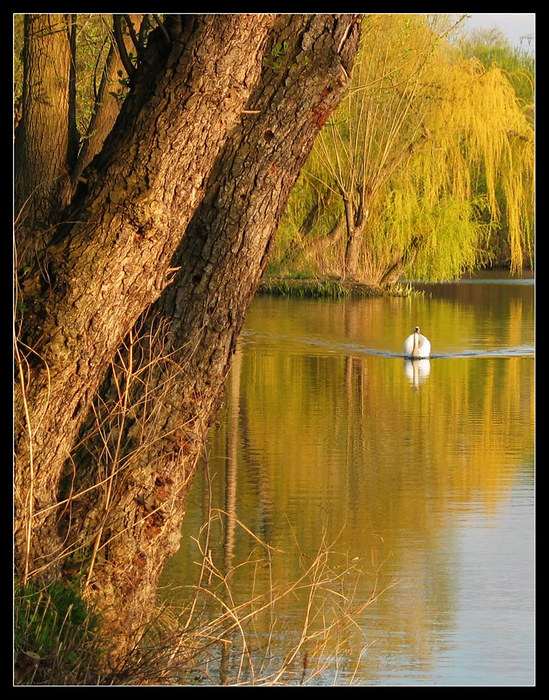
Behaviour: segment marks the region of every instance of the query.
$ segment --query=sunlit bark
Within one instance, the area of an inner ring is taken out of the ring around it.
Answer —
[[[219,401],[239,331],[265,265],[289,193],[319,131],[346,92],[358,43],[359,26],[354,15],[198,15],[170,18],[152,36],[122,111],[102,150],[86,170],[66,218],[24,290],[18,349],[19,374],[16,401],[16,567],[24,578],[43,572],[55,574],[69,553],[85,561],[87,593],[98,602],[123,651],[147,622],[162,564],[178,545],[186,492]],[[117,350],[115,365],[92,411],[103,419],[113,405],[118,423],[109,434],[102,422],[93,429],[101,454],[94,453],[93,440],[78,452],[73,450],[94,397]],[[86,460],[82,452],[89,448],[98,459]]]
[[[114,404],[119,410],[126,399],[122,440],[115,429],[106,430],[112,441],[108,450],[94,436],[93,420],[89,426],[91,461],[79,453],[70,487],[73,493],[85,490],[89,483],[105,484],[80,503],[75,502],[72,518],[77,521],[96,513],[93,558],[88,565],[89,594],[101,603],[104,614],[120,633],[120,640],[138,632],[149,615],[159,576],[166,558],[178,548],[185,500],[207,432],[215,416],[240,329],[264,269],[277,227],[288,197],[318,131],[343,96],[358,40],[358,27],[353,16],[338,17],[297,15],[278,18],[267,53],[276,44],[287,43],[283,66],[273,65],[267,59],[259,86],[250,99],[239,127],[232,132],[211,172],[205,195],[173,259],[174,281],[142,320],[141,337],[128,338],[112,377],[102,393],[96,414],[120,426],[121,413],[111,412]],[[105,465],[100,453],[114,454],[121,444],[120,461]]]
[[[171,280],[171,259],[204,193],[206,178],[230,131],[236,126],[260,72],[262,54],[273,15],[221,15],[175,18],[169,22],[170,41],[158,30],[149,44],[142,69],[100,156],[84,174],[85,181],[77,192],[66,223],[58,229],[44,259],[40,261],[23,302],[27,308],[22,318],[19,351],[20,373],[16,397],[16,563],[27,573],[47,564],[64,550],[61,542],[56,542],[55,523],[45,526],[54,517],[60,476],[90,403],[119,344],[147,305],[156,300]]]

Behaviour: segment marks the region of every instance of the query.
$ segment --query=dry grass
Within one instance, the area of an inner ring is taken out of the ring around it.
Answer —
[[[230,514],[214,509],[195,541],[197,549],[198,582],[185,596],[177,590],[178,602],[166,603],[159,611],[140,644],[108,680],[111,684],[148,685],[193,685],[256,686],[301,685],[351,685],[357,682],[362,657],[373,640],[364,641],[364,632],[360,624],[365,612],[389,586],[380,587],[380,576],[383,564],[375,565],[374,585],[365,597],[362,591],[365,572],[357,558],[351,558],[337,549],[337,542],[324,539],[315,554],[306,554],[297,547],[292,552],[275,549],[251,532],[243,522],[235,521],[239,536],[250,538],[255,544],[244,561],[225,571],[222,563],[216,562],[210,546],[210,531],[217,521],[225,521]],[[293,581],[275,581],[275,558],[296,556],[300,563],[300,573]],[[243,601],[238,581],[247,580],[247,598]]]
[[[170,354],[134,356],[137,336],[133,334],[112,364],[114,399],[108,405],[99,398],[95,408],[95,427],[87,433],[95,437],[96,457],[103,466],[102,477],[76,491],[69,482],[68,496],[52,504],[50,508],[69,511],[92,490],[97,494],[97,511],[101,513],[94,530],[66,539],[58,556],[80,567],[72,587],[65,580],[48,589],[36,589],[39,571],[34,571],[27,560],[16,597],[15,682],[19,684],[60,685],[253,685],[261,686],[352,683],[368,643],[364,643],[358,619],[383,591],[379,584],[380,566],[376,567],[372,591],[363,597],[361,562],[338,550],[337,543],[324,536],[316,553],[301,552],[297,533],[293,551],[280,551],[264,541],[230,513],[210,507],[210,513],[195,542],[199,576],[194,588],[187,591],[183,604],[162,604],[131,652],[113,670],[102,663],[109,644],[101,638],[93,610],[75,620],[74,611],[84,609],[78,588],[92,577],[99,550],[105,546],[104,532],[117,480],[126,478],[133,457],[158,437],[155,428],[157,402],[169,388],[172,377],[163,385],[148,383],[157,363],[171,364]],[[211,528],[231,518],[236,537],[248,537],[253,544],[246,560],[228,569],[212,554]],[[275,562],[290,555],[299,562],[298,575],[291,581],[277,581]],[[122,440],[127,420],[132,422],[139,437],[129,454]],[[30,553],[33,539],[41,534],[32,527],[39,514],[30,511],[27,515],[26,548]],[[28,372],[24,356],[15,349],[23,399]],[[150,331],[149,344],[162,348],[163,327]],[[248,596],[244,601],[234,582],[245,577],[248,581]],[[28,409],[23,412],[32,450],[34,430]],[[31,456],[29,499],[34,485]],[[136,395],[144,411],[134,404]]]

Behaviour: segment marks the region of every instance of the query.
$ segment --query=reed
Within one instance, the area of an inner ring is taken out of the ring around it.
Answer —
[[[112,669],[102,663],[108,651],[108,641],[101,637],[98,617],[84,604],[76,587],[63,581],[41,590],[28,586],[18,586],[15,598],[15,683],[25,685],[55,685],[178,686],[193,685],[266,686],[322,684],[353,685],[361,660],[368,646],[363,640],[358,621],[365,610],[390,586],[379,587],[382,564],[377,567],[375,582],[369,594],[362,600],[358,593],[363,572],[358,560],[339,551],[336,540],[330,542],[324,537],[317,551],[311,554],[302,553],[297,544],[293,552],[276,550],[249,530],[244,523],[236,521],[242,536],[251,537],[256,544],[246,560],[227,570],[212,555],[209,534],[214,524],[226,518],[227,512],[214,508],[195,541],[199,574],[197,583],[187,591],[183,603],[161,602],[136,646]],[[301,574],[291,582],[276,582],[273,570],[273,558],[279,555],[299,557],[301,564]],[[233,586],[236,569],[243,569],[250,575],[252,595],[242,602]],[[285,604],[289,598],[300,601],[298,617],[285,622]]]
[[[250,531],[244,523],[235,521],[241,535],[250,538],[255,544],[246,560],[228,568],[212,554],[210,534],[215,524],[226,520],[228,513],[214,508],[195,541],[197,551],[198,581],[185,595],[172,590],[183,603],[165,602],[133,655],[129,656],[110,680],[116,684],[161,685],[279,686],[284,685],[351,685],[356,682],[361,660],[370,643],[364,641],[359,621],[365,610],[396,581],[382,588],[379,583],[382,564],[377,566],[374,586],[363,600],[358,593],[364,572],[357,558],[351,558],[337,548],[337,538],[330,542],[324,537],[317,551],[311,554],[302,553],[297,542],[295,551],[282,551],[274,548]],[[298,557],[302,563],[300,575],[292,581],[276,581],[273,566],[274,557],[281,555]],[[249,577],[251,595],[242,601],[234,581],[237,571]],[[288,599],[299,600],[299,614],[288,619],[285,607]]]
[[[290,277],[279,277],[275,278],[268,278],[261,283],[258,292],[261,294],[276,296],[287,296],[297,298],[332,298],[337,299],[350,297],[353,293],[351,287],[340,280],[311,278],[307,279],[298,279]],[[376,294],[374,290],[365,286],[363,290],[363,296],[372,296]]]

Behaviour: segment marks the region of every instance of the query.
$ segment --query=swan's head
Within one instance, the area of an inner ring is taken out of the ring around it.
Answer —
[[[415,326],[414,331],[415,332],[419,333],[420,332],[420,328],[419,326]]]

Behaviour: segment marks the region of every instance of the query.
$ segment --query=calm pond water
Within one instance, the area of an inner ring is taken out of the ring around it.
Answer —
[[[227,386],[227,399],[209,441],[208,456],[190,492],[180,551],[167,564],[162,581],[189,611],[192,586],[201,581],[203,593],[193,602],[193,619],[218,619],[229,609],[227,643],[212,647],[205,683],[220,684],[288,682],[322,685],[531,685],[535,683],[534,610],[534,287],[532,279],[499,279],[493,276],[423,287],[424,296],[334,301],[258,297],[253,301]],[[404,339],[417,323],[431,342],[433,358],[415,367],[400,356]],[[207,553],[213,568],[205,570],[197,541]],[[210,631],[214,638],[222,629],[214,624]]]

